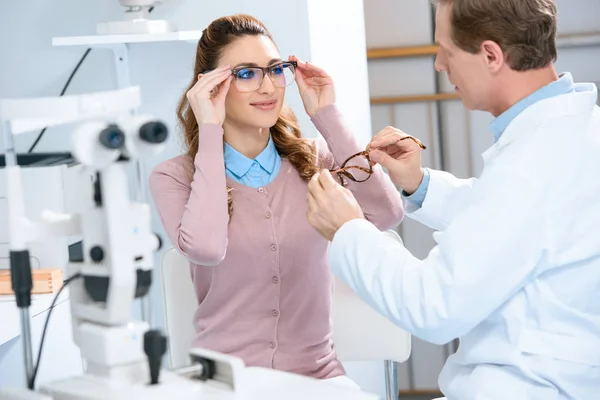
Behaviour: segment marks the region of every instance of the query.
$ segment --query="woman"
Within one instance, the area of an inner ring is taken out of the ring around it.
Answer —
[[[241,357],[247,365],[268,367],[324,379],[346,379],[344,370],[337,358],[331,338],[330,315],[332,283],[327,256],[329,244],[307,222],[307,183],[318,169],[338,166],[349,156],[362,150],[346,126],[336,106],[332,80],[325,72],[294,57],[284,63],[265,25],[246,14],[216,19],[204,32],[198,43],[193,79],[178,107],[178,117],[185,134],[187,153],[159,164],[149,178],[152,195],[170,240],[189,260],[199,305],[194,318],[196,336],[193,345]],[[403,213],[400,195],[379,166],[366,182],[349,182],[348,186],[360,203],[367,218],[381,229],[388,229],[400,223]],[[295,116],[283,103],[286,86],[295,81],[299,87],[305,109],[326,141],[302,139]]]

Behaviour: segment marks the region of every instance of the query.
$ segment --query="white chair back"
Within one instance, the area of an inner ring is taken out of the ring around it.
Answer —
[[[404,362],[409,358],[411,350],[411,335],[396,326],[368,305],[340,280],[336,278],[332,309],[333,331],[333,341],[340,361],[361,361],[384,360],[399,362]]]
[[[411,339],[410,335],[390,322],[361,299],[340,280],[336,278],[332,306],[333,340],[340,361],[385,360],[399,362],[405,362],[409,357],[411,349]],[[187,259],[175,249],[170,249],[165,253],[162,263],[163,290],[165,307],[165,317],[171,368],[178,368],[189,364],[188,351],[194,336],[193,317],[197,304]],[[399,237],[393,230],[386,233],[400,241]]]
[[[404,362],[409,358],[411,350],[411,335],[395,325],[376,311],[365,302],[341,280],[336,277],[332,307],[333,333],[333,339],[339,359],[343,361],[361,361],[384,360],[399,362]],[[386,235],[395,240],[402,241],[395,231],[385,231]]]
[[[166,328],[168,340],[169,360],[171,368],[180,368],[191,364],[188,354],[195,332],[193,325],[193,316],[197,307],[197,300],[190,273],[189,261],[173,247],[165,253],[161,264]]]

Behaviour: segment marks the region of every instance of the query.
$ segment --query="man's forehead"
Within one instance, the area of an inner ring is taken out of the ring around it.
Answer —
[[[438,5],[436,10],[435,37],[435,41],[438,43],[443,44],[449,36],[449,11],[448,6],[444,5]]]

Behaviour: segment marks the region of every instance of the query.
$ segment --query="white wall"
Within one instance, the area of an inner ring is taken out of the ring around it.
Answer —
[[[294,55],[323,67],[332,75],[336,83],[340,106],[362,142],[366,144],[370,137],[371,125],[369,109],[364,17],[362,0],[297,0],[282,2],[267,0],[242,1],[172,0],[156,8],[152,15],[156,18],[167,18],[177,23],[180,29],[201,30],[217,17],[242,12],[251,14],[262,20],[272,32],[283,57]],[[119,18],[121,11],[117,0],[63,0],[59,2],[48,0],[22,0],[0,2],[0,46],[3,61],[0,65],[0,97],[56,96],[84,51],[84,47],[52,47],[51,37],[93,34],[97,22]],[[175,129],[175,112],[176,104],[192,76],[195,43],[147,43],[130,46],[131,82],[142,87],[142,112],[153,114],[167,122],[173,133],[168,149],[158,157],[144,161],[146,174],[160,161],[181,153],[182,140]],[[111,52],[94,48],[79,70],[67,93],[72,94],[112,89],[117,86]],[[382,363],[352,363],[348,365],[349,373],[364,389],[383,395]],[[35,151],[67,151],[71,132],[69,126],[49,129]],[[157,257],[151,296],[153,322],[160,327],[164,326],[159,264],[162,252]],[[306,137],[315,137],[317,133],[303,109],[297,90],[294,85],[287,92],[286,101],[296,113]],[[20,352],[13,346],[0,351],[0,372],[19,362]],[[26,151],[35,138],[34,133],[17,138],[16,143],[18,151]],[[153,228],[166,240],[166,236],[153,207]],[[60,369],[62,360],[51,361]],[[332,20],[331,13],[338,17]]]
[[[337,104],[344,113],[349,125],[365,146],[371,140],[371,122],[369,108],[369,95],[365,31],[365,24],[363,0],[308,0],[310,44],[311,56],[314,62],[334,76],[336,84]]]
[[[443,149],[439,144],[435,122],[436,103],[422,103],[387,105],[375,105],[371,107],[373,132],[375,133],[387,125],[393,125],[422,139],[429,149],[423,152],[423,165],[440,168],[440,156],[443,156],[445,169],[460,177],[478,176],[482,167],[481,153],[492,143],[493,138],[486,125],[492,118],[487,113],[467,111],[460,101],[446,101],[439,104]],[[394,47],[432,44],[433,32],[430,1],[365,0],[365,13],[368,48]],[[434,72],[432,55],[423,57],[381,60],[368,60],[370,96],[391,96],[434,93]],[[450,349],[425,343],[415,338],[411,361],[400,366],[400,389],[437,389],[437,376]],[[559,18],[559,34],[568,34],[588,32],[600,32],[600,0],[558,0]],[[576,49],[560,49],[556,66],[559,71],[571,71],[576,81],[589,81],[600,83],[600,46]],[[419,258],[425,258],[433,245],[432,231],[407,218],[399,229],[408,248]],[[444,74],[440,74],[441,91],[452,91]],[[409,370],[413,370],[413,386],[409,385]]]

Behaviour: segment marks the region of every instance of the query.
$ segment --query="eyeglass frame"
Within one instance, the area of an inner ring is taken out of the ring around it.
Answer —
[[[269,75],[269,79],[270,79],[274,86],[279,87],[275,83],[271,76],[271,70],[275,67],[280,66],[285,64],[289,64],[294,67],[294,75],[295,75],[298,63],[295,61],[282,61],[267,67],[251,66],[243,66],[232,69],[231,72],[237,83],[237,73],[244,69],[258,69],[262,71],[262,78],[257,88],[252,90],[246,90],[249,92],[259,89],[262,85],[264,81],[265,76]],[[287,87],[287,85],[282,87]]]
[[[379,149],[380,147],[375,148],[370,148],[352,155],[345,160],[341,165],[340,168],[329,170],[331,176],[338,175],[342,186],[347,186],[344,180],[344,176],[352,181],[360,183],[360,182],[364,182],[370,178],[373,173],[373,166],[370,157],[370,152],[375,149]],[[365,158],[367,161],[368,168],[357,166],[350,166],[346,167],[346,164],[353,159],[361,156]],[[348,170],[352,169],[357,169],[368,174],[366,178],[361,180],[356,179]],[[416,143],[421,149],[425,150],[426,147],[420,140],[413,136],[409,135],[399,138],[398,142],[403,140],[410,139]]]

